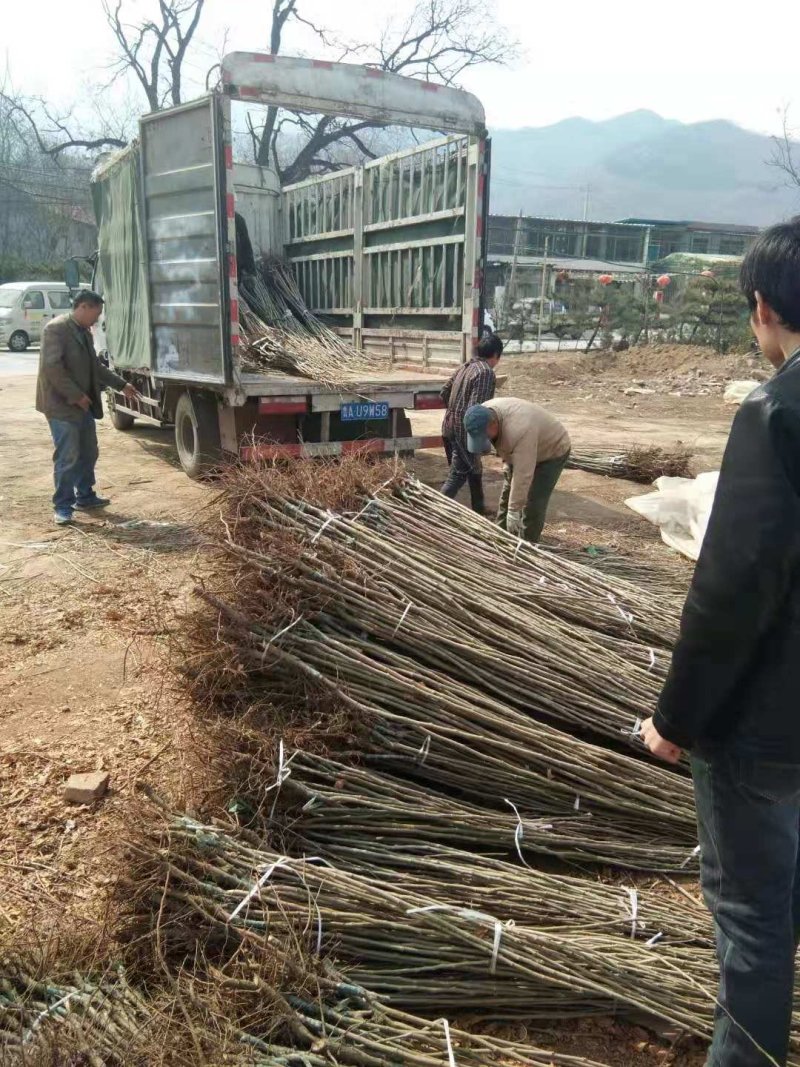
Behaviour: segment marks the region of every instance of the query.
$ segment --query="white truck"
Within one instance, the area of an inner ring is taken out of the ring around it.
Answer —
[[[114,426],[127,430],[136,420],[174,426],[178,454],[186,473],[196,478],[223,456],[334,455],[357,450],[391,454],[439,445],[440,437],[414,437],[407,412],[440,407],[439,390],[454,367],[468,356],[481,324],[489,159],[483,107],[465,92],[354,65],[236,52],[223,58],[220,88],[192,103],[142,117],[138,141],[99,168],[91,183],[100,233],[95,283],[107,300],[98,347],[114,370],[136,385],[143,399],[132,402],[113,392],[108,399]],[[289,262],[307,306],[357,348],[385,355],[386,372],[358,379],[351,394],[297,376],[243,371],[237,288],[236,217],[244,220],[255,255],[277,255]],[[429,143],[282,188],[274,170],[234,160],[230,112],[235,101],[439,130],[440,136]]]

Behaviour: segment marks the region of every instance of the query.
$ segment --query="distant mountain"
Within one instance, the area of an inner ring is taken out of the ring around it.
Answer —
[[[756,225],[766,225],[800,211],[800,189],[787,188],[779,171],[768,165],[773,149],[771,139],[723,120],[684,124],[642,109],[600,122],[572,117],[550,126],[492,130],[491,212],[504,214],[523,213],[581,218],[588,199],[588,218],[610,221],[633,216]]]

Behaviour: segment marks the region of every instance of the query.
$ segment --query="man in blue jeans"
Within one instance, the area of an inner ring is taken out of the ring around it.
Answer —
[[[671,668],[654,715],[643,724],[642,737],[652,753],[674,764],[684,748],[690,752],[698,819],[703,894],[715,921],[721,976],[709,1067],[783,1067],[788,1057],[796,950],[800,936],[800,452],[800,217],[762,233],[745,257],[741,272],[742,288],[750,306],[752,329],[766,358],[777,368],[774,377],[747,397],[735,417],[723,461],[713,511],[684,610]]]
[[[107,507],[111,502],[95,493],[95,466],[98,456],[95,420],[103,417],[102,390],[107,387],[117,389],[130,399],[137,395],[135,388],[101,364],[95,352],[91,329],[102,313],[103,298],[90,290],[82,290],[75,296],[72,312],[50,320],[43,332],[35,407],[47,417],[54,443],[54,518],[57,525],[70,524],[75,509],[90,510]]]

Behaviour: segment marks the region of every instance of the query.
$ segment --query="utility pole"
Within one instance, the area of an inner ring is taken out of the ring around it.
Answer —
[[[549,237],[545,237],[544,258],[542,264],[542,271],[537,330],[537,352],[541,351],[543,321],[547,279],[548,265]]]
[[[509,324],[516,283],[517,265],[521,247],[523,210],[520,209],[516,225],[512,257],[511,269],[506,289],[504,304],[504,326],[507,328]]]
[[[591,185],[587,183],[584,190],[583,219],[584,222],[588,221]]]

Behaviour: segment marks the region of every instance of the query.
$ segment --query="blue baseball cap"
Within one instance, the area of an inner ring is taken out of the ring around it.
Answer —
[[[477,404],[467,409],[463,419],[463,424],[467,434],[467,448],[470,453],[479,455],[489,453],[492,447],[491,441],[487,432],[488,427],[492,420],[493,414],[491,410],[483,405]]]

